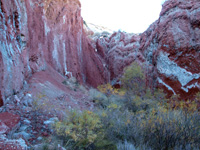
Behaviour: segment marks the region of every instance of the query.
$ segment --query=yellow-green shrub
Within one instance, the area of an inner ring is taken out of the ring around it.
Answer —
[[[71,139],[73,139],[75,147],[80,147],[86,148],[93,144],[97,138],[102,138],[103,136],[103,134],[101,130],[102,126],[99,116],[90,111],[79,112],[73,111],[69,113],[68,118],[65,119],[67,120],[56,122],[54,127],[57,134],[58,135],[68,137]]]
[[[126,110],[119,105],[118,105],[115,103],[111,103],[106,109],[102,110],[100,110],[100,114],[101,122],[102,122],[105,133],[105,135],[107,138],[115,143],[116,143],[122,140],[122,141],[130,138],[131,137],[130,134],[131,127],[130,123],[132,119],[133,115],[126,109]]]
[[[145,76],[141,68],[138,64],[134,62],[134,63],[130,65],[130,66],[126,68],[122,78],[121,79],[123,88],[124,88],[129,92],[130,92],[135,95],[139,95],[141,96],[145,91]]]
[[[108,104],[109,106],[109,100],[107,96],[103,93],[99,91],[94,89],[90,89],[89,92],[89,99],[94,102],[95,106],[97,106],[101,108],[103,108],[107,107]]]
[[[102,108],[104,109],[108,107],[111,103],[117,103],[119,104],[125,93],[123,90],[117,89],[111,86],[113,85],[110,84],[106,84],[98,86],[98,89],[99,91],[93,89],[89,91],[90,96],[89,96],[91,100],[96,104],[94,105],[100,107],[98,108]]]
[[[134,134],[137,141],[136,143],[145,144],[156,150],[165,149],[173,149],[176,147],[182,147],[182,149],[185,149],[188,144],[192,148],[199,147],[200,131],[200,118],[198,113],[197,112],[189,114],[182,112],[184,111],[178,110],[171,110],[161,107],[156,110],[157,109],[152,109],[148,114],[144,114],[144,112],[138,112],[134,121],[135,121],[135,126],[133,134]]]
[[[117,89],[113,87],[112,86],[112,85],[108,83],[109,84],[106,84],[98,86],[98,90],[103,93],[107,95],[106,96],[116,95],[123,96],[125,93],[125,91],[118,89]]]
[[[181,110],[187,113],[192,113],[196,111],[199,111],[200,101],[199,97],[198,99],[199,93],[197,93],[196,98],[193,100],[180,100],[178,95],[175,95],[168,99],[168,109],[179,110]]]

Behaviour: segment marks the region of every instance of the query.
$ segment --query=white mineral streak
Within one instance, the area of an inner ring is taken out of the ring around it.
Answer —
[[[179,67],[175,62],[171,61],[168,57],[169,54],[167,53],[161,52],[158,57],[157,64],[157,68],[159,72],[159,73],[163,74],[168,77],[172,77],[177,78],[180,83],[181,83],[182,87],[186,86],[188,83],[194,79],[198,79],[200,76],[200,74],[193,74],[190,72],[189,72],[183,68]]]

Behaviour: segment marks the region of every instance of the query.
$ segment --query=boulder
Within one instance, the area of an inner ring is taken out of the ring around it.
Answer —
[[[24,140],[20,138],[20,139],[15,140],[7,139],[5,136],[1,135],[0,136],[0,148],[3,150],[27,150],[27,146]]]
[[[6,128],[6,132],[5,133],[16,130],[19,126],[20,117],[17,115],[6,112],[2,112],[4,113],[0,113],[0,116],[1,126],[4,127],[4,131]]]
[[[20,117],[17,115],[6,112],[2,113],[0,113],[0,149],[5,150],[26,150],[27,148],[27,146],[24,140],[20,138],[21,139],[8,139],[6,136],[6,134],[11,134],[18,128],[19,124]]]

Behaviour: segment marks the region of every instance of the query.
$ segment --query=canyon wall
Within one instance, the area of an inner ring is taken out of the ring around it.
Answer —
[[[144,33],[137,35],[119,32],[115,33],[108,38],[97,39],[96,43],[97,49],[107,62],[108,67],[111,73],[111,79],[114,85],[123,72],[123,69],[131,63],[136,61],[143,66],[147,77],[147,84],[153,88],[158,87],[163,89],[167,92],[169,96],[173,94],[180,95],[182,99],[192,98],[196,92],[200,91],[200,1],[196,0],[169,0],[164,3],[159,19],[152,24]]]
[[[139,63],[143,63],[145,60],[143,56],[139,50],[140,45],[139,42],[140,36],[136,34],[129,34],[122,32],[116,32],[109,37],[102,37],[96,40],[96,45],[97,53],[105,60],[106,64],[105,64],[108,69],[110,73],[110,79],[113,85],[117,87],[120,86],[120,78],[123,72],[124,68],[130,65],[133,61],[137,61]]]
[[[143,54],[146,60],[153,66],[154,78],[158,84],[158,87],[161,87],[171,95],[174,94],[178,94],[184,99],[192,98],[196,92],[200,90],[200,24],[200,1],[196,0],[191,0],[187,1],[181,0],[169,0],[164,3],[159,19],[155,22],[141,35],[140,44],[140,50]]]
[[[5,103],[5,98],[11,95],[18,93],[35,73],[47,70],[51,72],[52,69],[62,75],[68,77],[74,76],[79,82],[97,87],[99,85],[111,81],[112,85],[117,85],[125,67],[135,61],[144,66],[145,72],[147,76],[149,86],[163,88],[169,95],[178,94],[186,99],[192,97],[200,88],[200,27],[200,2],[197,0],[191,0],[187,1],[181,0],[169,0],[164,3],[159,19],[152,24],[143,34],[130,34],[122,32],[117,32],[110,36],[100,37],[94,41],[90,38],[88,38],[83,28],[83,20],[81,16],[81,3],[77,0],[0,0],[0,107]]]
[[[103,61],[96,53],[85,34],[83,28],[83,20],[81,16],[81,3],[77,0],[4,0],[0,0],[0,76],[0,95],[2,95],[0,99],[0,104],[3,105],[3,99],[5,102],[5,97],[19,92],[28,81],[28,80],[34,73],[46,70],[51,67],[61,74],[69,77],[74,76],[81,83],[86,83],[95,87],[108,81],[107,71],[102,62]]]

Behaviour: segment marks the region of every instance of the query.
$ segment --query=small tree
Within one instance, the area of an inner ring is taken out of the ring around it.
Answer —
[[[131,92],[132,94],[140,96],[143,94],[144,94],[145,90],[145,77],[144,73],[143,73],[141,68],[138,64],[134,62],[130,66],[126,68],[123,76],[121,79],[123,88],[125,88],[129,94]]]

